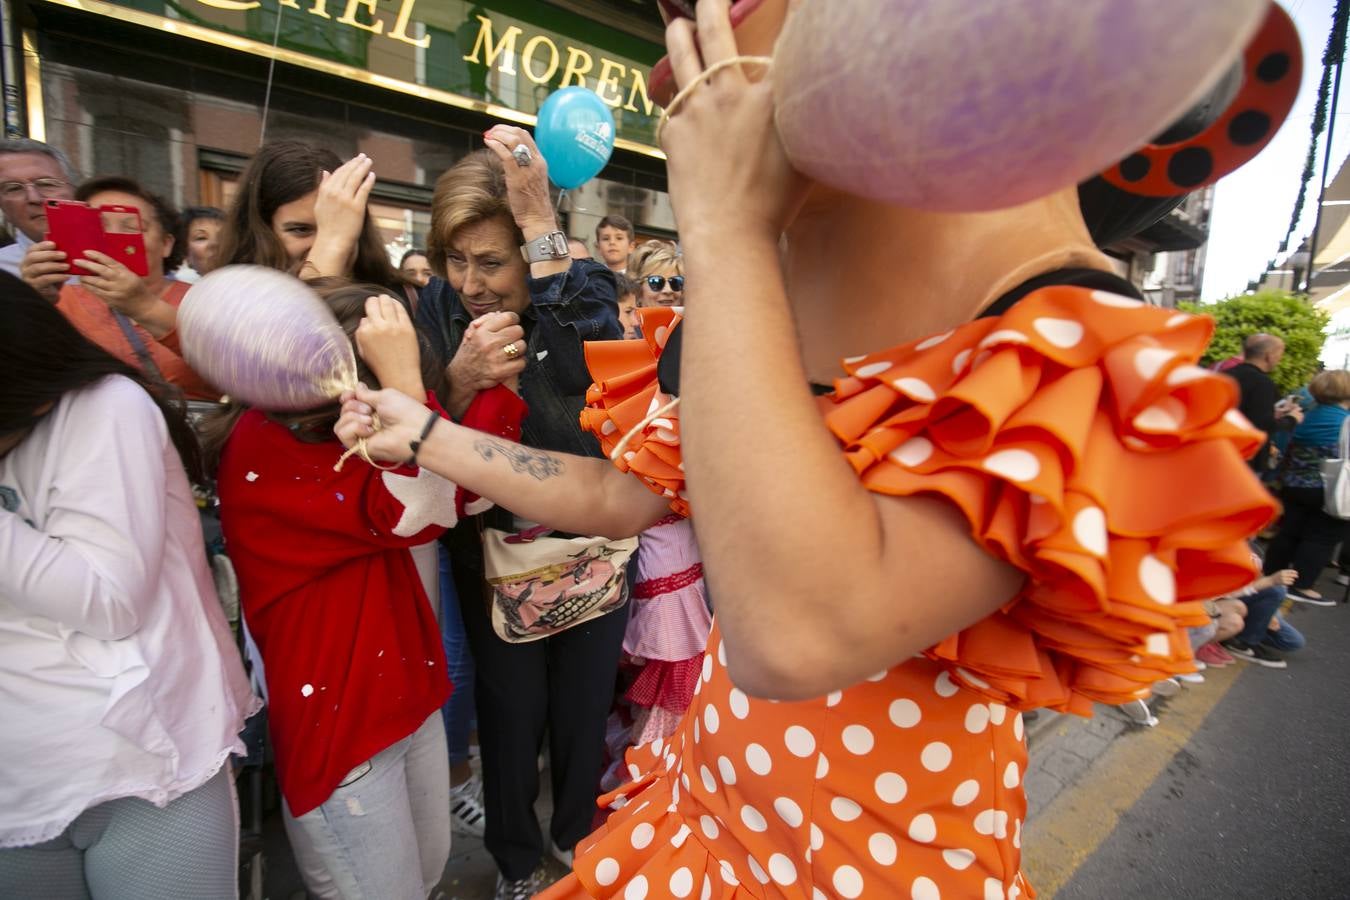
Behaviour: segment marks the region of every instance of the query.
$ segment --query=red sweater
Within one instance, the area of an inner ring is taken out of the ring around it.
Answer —
[[[415,731],[446,700],[451,690],[438,626],[408,548],[436,539],[455,519],[455,485],[429,472],[406,466],[385,473],[354,457],[338,473],[332,469],[344,450],[336,440],[306,444],[254,409],[241,416],[224,449],[218,478],[223,530],[237,571],[247,623],[263,657],[278,781],[293,815],[300,816],[324,802],[350,770]]]

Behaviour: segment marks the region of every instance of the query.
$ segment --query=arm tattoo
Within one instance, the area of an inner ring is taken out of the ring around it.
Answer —
[[[485,438],[476,439],[474,449],[483,460],[488,461],[499,455],[507,459],[515,472],[527,474],[540,481],[560,475],[564,467],[563,461],[548,453],[497,439]]]

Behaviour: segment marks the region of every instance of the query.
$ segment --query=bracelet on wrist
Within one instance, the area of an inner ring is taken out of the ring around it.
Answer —
[[[417,456],[421,446],[429,436],[440,417],[438,411],[432,410],[418,438],[410,442],[411,457],[408,460],[408,465],[417,465]]]

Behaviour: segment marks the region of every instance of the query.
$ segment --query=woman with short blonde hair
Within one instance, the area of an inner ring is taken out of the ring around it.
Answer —
[[[683,298],[683,260],[677,245],[672,241],[652,240],[637,247],[630,255],[626,274],[639,284],[638,307],[644,307],[681,305]]]

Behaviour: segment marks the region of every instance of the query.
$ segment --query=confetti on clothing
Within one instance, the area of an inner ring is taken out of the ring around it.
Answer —
[[[1275,505],[1242,461],[1263,439],[1235,410],[1232,383],[1196,366],[1213,329],[1211,320],[1148,307],[1124,296],[1072,287],[1050,287],[1029,294],[1007,313],[890,350],[851,359],[823,408],[826,423],[867,489],[888,495],[942,495],[963,512],[979,545],[1029,574],[1024,589],[1001,610],[886,672],[814,701],[778,703],[750,699],[727,678],[724,646],[715,627],[694,703],[676,735],[629,753],[631,783],[600,800],[616,812],[578,850],[573,875],[542,895],[546,898],[780,897],[803,898],[1015,898],[1035,895],[1019,871],[1026,755],[1020,710],[1044,706],[1087,715],[1093,702],[1118,703],[1147,694],[1154,680],[1193,668],[1185,627],[1208,621],[1198,600],[1239,587],[1253,577],[1244,538],[1270,519]],[[583,420],[608,450],[667,400],[656,383],[656,361],[679,316],[669,310],[642,310],[644,340],[586,347],[595,382]],[[645,426],[618,463],[685,510],[676,412]]]

